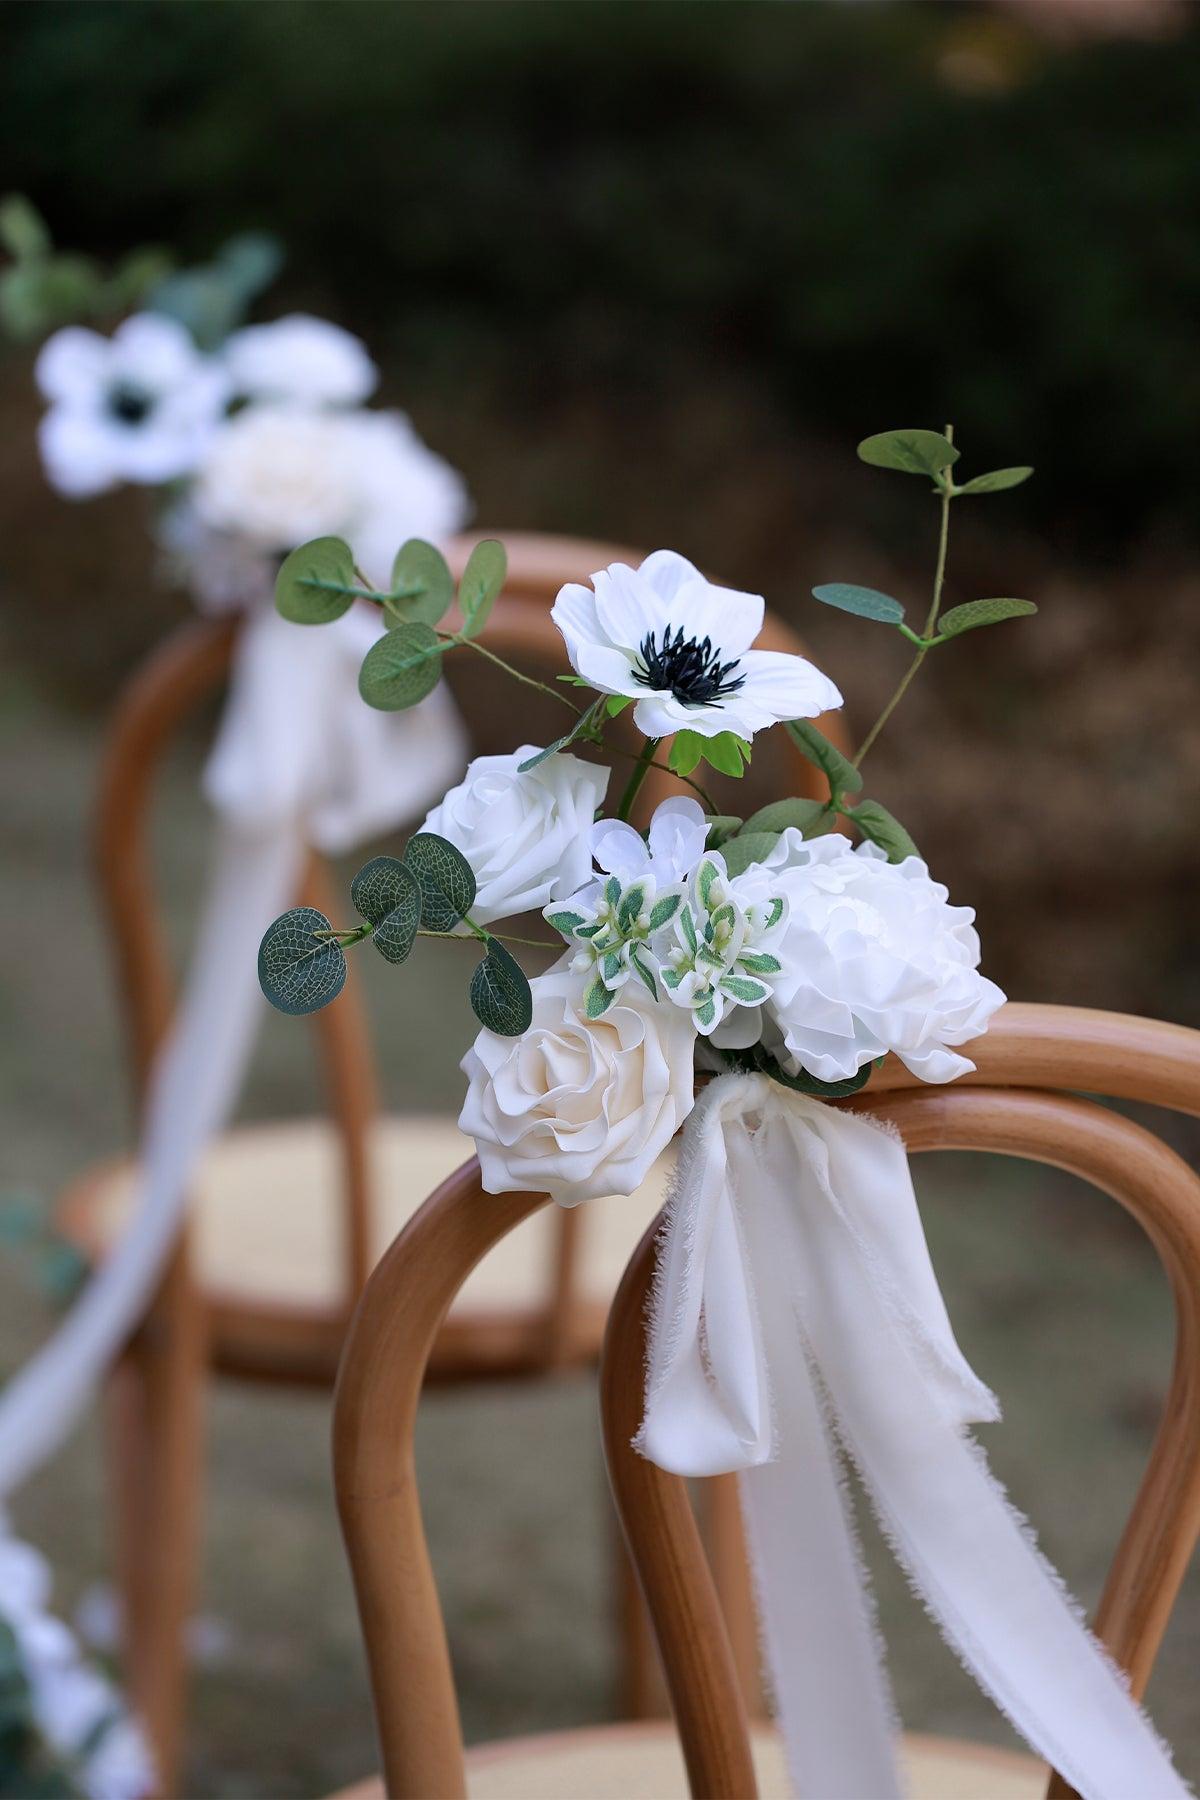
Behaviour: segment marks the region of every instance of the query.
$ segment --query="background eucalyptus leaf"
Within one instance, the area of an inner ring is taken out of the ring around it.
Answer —
[[[1034,473],[1033,466],[1014,466],[986,473],[976,477],[958,487],[958,494],[985,494],[1012,488],[1021,484]]]
[[[914,428],[888,431],[872,435],[858,445],[857,455],[865,462],[878,467],[934,477],[958,460],[960,452],[943,434],[927,430]]]
[[[858,792],[862,786],[862,776],[850,761],[816,726],[804,720],[786,722],[786,731],[802,753],[826,775],[832,794],[839,798],[844,792]]]
[[[862,617],[892,624],[900,624],[904,618],[904,608],[898,600],[877,590],[846,583],[832,583],[812,588],[812,595],[822,603]]]
[[[495,938],[490,938],[487,953],[474,970],[470,985],[470,1001],[475,1014],[486,1028],[500,1035],[516,1037],[528,1029],[532,1018],[532,994],[529,981],[519,964],[506,947]]]
[[[769,832],[780,833],[789,828],[799,829],[807,838],[823,835],[835,827],[837,816],[826,802],[801,797],[773,802],[760,809],[745,821],[744,833]]]
[[[441,675],[441,643],[432,627],[424,623],[403,623],[385,633],[368,651],[360,671],[359,690],[365,702],[379,710],[398,711],[411,707],[427,696],[437,685]]]
[[[348,544],[339,537],[328,536],[312,540],[294,549],[285,559],[278,572],[275,589],[275,606],[283,617],[297,624],[312,625],[329,623],[344,615],[353,602],[352,590],[357,587],[353,555]]]
[[[495,601],[501,592],[507,575],[507,556],[503,544],[497,540],[489,539],[477,543],[471,552],[459,584],[458,596],[466,637],[475,637],[483,630]]]
[[[944,614],[938,622],[938,630],[942,636],[949,637],[1009,619],[1035,614],[1038,609],[1036,604],[1023,599],[998,597],[981,599],[956,606]]]
[[[403,622],[436,625],[452,603],[454,591],[452,576],[444,557],[436,547],[423,540],[414,538],[406,541],[395,555],[391,576],[392,594],[388,603],[388,611]]]
[[[886,852],[889,862],[898,863],[911,856],[919,856],[920,852],[910,835],[895,817],[876,800],[864,800],[847,814],[863,836]]]
[[[728,841],[720,849],[730,876],[740,875],[753,863],[764,861],[779,841],[779,833],[770,831],[745,831]]]
[[[334,940],[317,938],[313,933],[331,930],[330,921],[314,907],[301,907],[290,910],[275,920],[264,936],[259,950],[258,975],[263,994],[277,1010],[295,1017],[315,1012],[333,1000],[341,990],[346,978],[346,958],[340,945]]]
[[[422,897],[421,922],[426,929],[443,933],[451,931],[470,910],[476,895],[476,880],[471,866],[459,850],[447,840],[433,833],[419,833],[410,839],[405,851],[404,860],[420,885]]]

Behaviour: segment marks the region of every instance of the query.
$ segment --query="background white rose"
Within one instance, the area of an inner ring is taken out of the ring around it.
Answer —
[[[784,966],[763,1009],[763,1041],[790,1074],[802,1068],[825,1082],[847,1078],[872,1059],[892,1050],[922,1080],[942,1084],[975,1067],[951,1048],[980,1035],[1006,996],[978,971],[980,947],[972,909],[950,905],[946,888],[933,881],[920,858],[889,865],[882,851],[867,842],[852,849],[846,839],[833,835],[807,842],[789,830],[766,864],[755,865],[732,884],[742,904],[771,892],[786,896],[788,919],[775,949]]]
[[[235,394],[254,399],[317,406],[353,406],[365,401],[377,385],[378,371],[360,340],[335,323],[297,312],[267,323],[248,326],[230,335],[221,353]]]
[[[537,753],[537,746],[525,745],[509,755],[482,756],[472,761],[462,782],[448,793],[426,818],[423,829],[446,838],[462,851],[476,875],[477,897],[471,916],[483,924],[537,908],[575,893],[592,875],[592,825],[595,812],[604,799],[610,771],[565,753],[556,754],[522,775],[518,766]]]
[[[470,1083],[458,1125],[475,1139],[486,1191],[545,1191],[563,1206],[606,1195],[628,1195],[636,1190],[693,1107],[695,1030],[688,1012],[653,1001],[639,983],[629,984],[602,1018],[590,1022],[582,1016],[583,981],[563,968],[533,980],[533,1018],[529,1029],[519,1038],[500,1037],[485,1029],[460,1064]]]

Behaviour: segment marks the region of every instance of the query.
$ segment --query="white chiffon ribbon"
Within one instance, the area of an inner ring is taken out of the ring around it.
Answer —
[[[190,1179],[206,1147],[233,1112],[261,1018],[256,956],[263,931],[295,900],[309,844],[339,854],[368,836],[420,816],[461,772],[466,752],[463,727],[444,688],[411,713],[383,714],[365,706],[357,690],[358,667],[380,628],[374,615],[358,609],[321,631],[289,624],[265,604],[250,611],[238,641],[231,690],[204,784],[221,818],[214,867],[187,984],[171,1031],[155,1066],[147,1096],[134,1207],[124,1233],[51,1338],[0,1394],[0,1499],[12,1493],[57,1449],[145,1312],[182,1226]]]
[[[890,1800],[901,1792],[895,1761],[895,1716],[842,1478],[839,1444],[856,1464],[894,1551],[959,1657],[1027,1741],[1088,1800],[1178,1800],[1188,1791],[1123,1680],[1006,1499],[965,1427],[1000,1416],[997,1402],[968,1367],[955,1341],[928,1254],[904,1149],[895,1133],[755,1076],[728,1076],[716,1080],[699,1099],[685,1127],[675,1188],[661,1242],[649,1348],[645,1416],[636,1447],[663,1468],[688,1477],[739,1471],[766,1653],[794,1788],[809,1800]]]

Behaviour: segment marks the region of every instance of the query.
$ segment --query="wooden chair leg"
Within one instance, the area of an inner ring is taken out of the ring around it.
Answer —
[[[159,1794],[170,1795],[178,1790],[186,1678],[186,1628],[194,1593],[199,1534],[206,1340],[203,1306],[190,1278],[185,1246],[174,1255],[150,1313],[126,1351],[113,1377],[110,1410],[119,1579],[130,1695],[149,1739],[159,1776]]]
[[[751,1719],[767,1716],[762,1679],[758,1624],[752,1580],[742,1520],[736,1475],[721,1475],[703,1483],[704,1531],[714,1582],[721,1604],[747,1713]]]
[[[619,1525],[614,1518],[613,1541],[619,1653],[618,1717],[624,1720],[652,1719],[670,1717],[670,1705],[650,1618],[633,1563]]]

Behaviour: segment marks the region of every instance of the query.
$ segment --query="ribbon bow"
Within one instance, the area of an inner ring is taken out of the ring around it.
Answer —
[[[1187,1791],[1127,1686],[1006,1500],[965,1426],[999,1417],[999,1406],[958,1350],[929,1257],[904,1149],[896,1133],[754,1076],[728,1076],[710,1085],[689,1116],[661,1245],[652,1319],[644,1421],[635,1444],[654,1463],[685,1477],[739,1471],[766,1649],[793,1785],[812,1800],[891,1800],[901,1792],[894,1758],[895,1716],[842,1482],[839,1444],[862,1475],[889,1542],[951,1645],[1023,1737],[1088,1800],[1181,1800]]]

